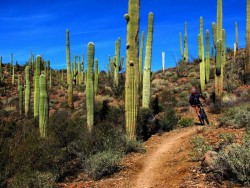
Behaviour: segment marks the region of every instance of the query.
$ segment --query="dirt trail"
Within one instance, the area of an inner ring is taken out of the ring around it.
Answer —
[[[182,176],[173,176],[178,172],[183,170],[181,165],[182,161],[176,159],[179,158],[177,153],[181,153],[185,149],[187,142],[190,138],[192,136],[203,127],[190,127],[190,128],[177,131],[163,138],[162,142],[156,150],[147,155],[143,166],[144,166],[143,170],[139,174],[137,178],[133,187],[138,188],[144,188],[163,187],[167,187],[174,184],[177,186],[176,182],[177,183],[179,182],[178,178],[182,178]],[[185,154],[181,160],[187,160]]]

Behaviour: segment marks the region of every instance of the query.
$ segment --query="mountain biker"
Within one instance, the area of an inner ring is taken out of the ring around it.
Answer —
[[[191,94],[189,98],[189,102],[191,106],[195,108],[196,113],[198,116],[200,121],[199,105],[201,104],[201,103],[199,99],[200,98],[201,98],[205,101],[203,102],[206,102],[206,100],[204,96],[202,96],[202,94],[198,92],[197,91],[195,86],[194,85],[191,89]]]

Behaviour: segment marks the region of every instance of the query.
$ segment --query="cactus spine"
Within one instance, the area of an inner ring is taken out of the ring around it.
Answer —
[[[205,65],[206,75],[205,73],[206,77],[206,83],[210,82],[209,81],[210,73],[210,35],[209,30],[206,30],[206,61]]]
[[[247,16],[246,21],[246,56],[245,71],[245,75],[246,83],[249,84],[250,84],[250,0],[247,0],[247,7],[246,11]]]
[[[87,118],[87,126],[89,131],[91,132],[94,124],[94,91],[93,74],[94,58],[95,48],[94,43],[90,42],[88,45],[88,53],[87,68],[87,72],[86,89],[86,100]]]
[[[140,84],[142,83],[143,73],[142,75],[143,61],[143,56],[144,42],[144,32],[142,32],[140,45],[139,58],[139,72],[140,82],[139,80]]]
[[[95,59],[95,67],[94,82],[94,96],[96,96],[98,91],[98,87],[99,73],[98,59]]]
[[[39,124],[40,136],[43,138],[45,138],[47,134],[47,126],[49,115],[49,108],[48,95],[47,91],[46,78],[44,74],[40,75],[39,83],[40,87],[39,104]]]
[[[154,16],[152,12],[150,12],[148,18],[148,31],[147,35],[146,52],[145,63],[144,67],[143,82],[143,86],[142,103],[142,107],[147,108],[149,108],[150,103],[151,91],[151,81],[150,77],[151,73],[152,53],[152,48],[153,32],[153,28]]]
[[[29,66],[26,66],[25,69],[25,115],[27,118],[30,110],[30,96],[31,92],[30,83],[30,77]]]
[[[119,83],[119,71],[120,65],[119,67],[120,61],[120,50],[121,40],[119,37],[118,40],[116,42],[115,55],[114,70],[114,82],[116,87],[118,87]]]
[[[136,140],[136,132],[138,111],[139,101],[139,95],[138,91],[139,87],[139,64],[138,66],[139,58],[138,56],[139,46],[138,47],[139,24],[140,0],[129,0],[128,5],[128,13],[124,16],[127,22],[126,57],[126,70],[125,93],[125,108],[126,128],[126,132],[128,139],[132,140]]]
[[[68,93],[68,106],[72,109],[74,108],[73,101],[73,92],[72,75],[71,71],[70,54],[70,45],[69,30],[66,30],[66,55],[67,71],[67,77]]]
[[[42,60],[40,55],[39,54],[36,58],[35,70],[34,77],[34,116],[35,118],[38,117],[39,113],[39,95],[40,91],[39,82],[40,72],[40,68],[41,62]]]

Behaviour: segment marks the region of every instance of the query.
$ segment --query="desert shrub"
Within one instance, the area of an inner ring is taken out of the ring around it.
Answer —
[[[138,141],[126,139],[125,148],[124,152],[127,153],[136,152],[140,153],[144,153],[145,151],[145,149],[143,145],[143,142],[139,141],[141,140]]]
[[[178,124],[182,127],[187,127],[193,125],[194,121],[194,119],[192,118],[183,118],[179,120]]]
[[[67,102],[62,102],[61,105],[62,108],[67,108],[68,106]]]
[[[180,107],[185,107],[189,106],[189,103],[187,99],[186,100],[182,99],[180,99],[179,101],[178,99],[177,106]]]
[[[165,111],[164,112],[159,121],[160,130],[161,128],[164,131],[169,131],[173,130],[176,126],[178,122],[178,118],[174,109],[172,108],[170,108]]]
[[[183,99],[188,99],[189,93],[188,91],[181,91],[183,92],[179,93],[179,97]]]
[[[178,75],[172,75],[170,78],[172,83],[177,81],[178,79]]]
[[[120,166],[120,163],[122,154],[118,152],[110,151],[103,151],[92,155],[86,160],[85,159],[84,166],[85,172],[95,179],[96,180],[100,179],[104,176],[106,176],[112,174],[118,170]]]
[[[159,98],[160,109],[161,107],[163,110],[167,108],[176,106],[177,100],[176,102],[175,94],[169,90],[164,90],[162,91],[158,94]]]
[[[154,121],[155,117],[154,119],[153,111],[149,109],[145,108],[141,108],[143,109],[140,109],[137,122],[137,137],[140,139],[147,140],[152,134],[156,133],[156,132],[158,128],[155,124]]]
[[[241,128],[245,127],[248,129],[250,129],[250,111],[249,104],[245,104],[245,105],[238,106],[227,109],[223,116],[218,120],[220,121],[222,126],[231,126],[237,128]]]
[[[220,143],[224,144],[222,145],[227,145],[232,144],[235,138],[235,135],[232,133],[219,133]]]
[[[194,78],[192,78],[190,82],[192,86],[197,86],[195,87],[199,88],[200,83],[198,79]]]
[[[215,166],[217,171],[219,172],[222,177],[228,179],[232,179],[239,182],[243,184],[250,185],[250,159],[249,161],[250,155],[250,143],[248,139],[248,142],[246,142],[241,145],[235,144],[231,144],[228,148],[227,150],[221,150],[218,154],[218,156],[215,162]]]
[[[194,161],[200,161],[203,157],[205,153],[209,150],[210,150],[210,146],[206,143],[204,137],[202,136],[196,136],[191,140],[192,150],[190,154],[191,160]]]

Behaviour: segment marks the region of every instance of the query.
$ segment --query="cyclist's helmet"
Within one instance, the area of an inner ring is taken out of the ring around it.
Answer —
[[[196,93],[196,88],[194,87],[191,88],[191,93],[194,94]]]

